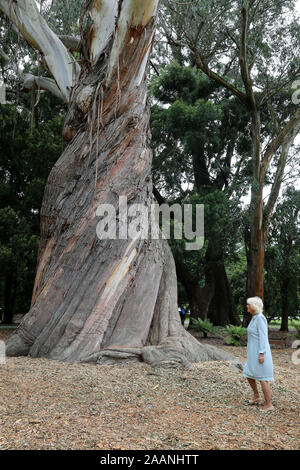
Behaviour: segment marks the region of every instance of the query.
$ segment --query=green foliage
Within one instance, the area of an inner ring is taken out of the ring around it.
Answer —
[[[53,0],[50,2],[43,2],[42,10],[42,14],[45,18],[47,22],[54,32],[59,35],[76,35],[80,34],[79,22],[81,11],[82,6],[82,2],[77,0]]]
[[[247,262],[245,248],[242,246],[238,246],[235,252],[232,252],[232,255],[226,258],[225,263],[226,270],[229,281],[232,288],[233,295],[238,314],[243,316],[245,309],[246,283],[247,279]]]
[[[181,101],[189,104],[193,104],[199,99],[206,99],[216,87],[216,85],[197,69],[180,65],[177,60],[174,60],[161,71],[160,75],[153,78],[150,85],[150,92],[156,99],[162,103],[167,104],[173,103],[177,101]]]
[[[166,29],[182,45],[173,48],[179,49],[186,60],[195,61],[194,47],[198,54],[209,67],[239,89],[244,89],[240,72],[239,61],[241,19],[241,11],[245,4],[249,12],[248,30],[247,35],[248,65],[256,72],[251,74],[254,89],[261,90],[263,95],[268,91],[280,90],[283,84],[291,83],[292,77],[299,75],[299,37],[300,33],[299,18],[295,1],[265,0],[250,2],[243,0],[232,2],[221,0],[214,1],[210,0],[176,3],[169,0],[162,0],[162,4],[165,8],[159,26],[163,36]]]
[[[19,311],[24,313],[29,308],[36,265],[37,252],[39,244],[39,236],[32,234],[30,226],[25,217],[10,207],[0,208],[0,263],[2,267],[1,271],[0,280],[1,285],[5,288],[5,280],[9,279],[16,291],[17,298],[16,301],[16,307],[20,309]],[[1,293],[2,305],[4,304],[3,290]]]
[[[191,321],[190,328],[196,331],[197,331],[203,332],[205,338],[206,336],[207,338],[207,333],[212,332],[213,332],[214,327],[212,323],[207,319],[208,320],[204,320],[200,318],[198,318],[196,319],[191,317]]]
[[[61,132],[64,110],[64,104],[56,97],[48,93],[41,92],[38,101],[38,91],[23,92],[19,73],[49,76],[48,72],[38,62],[38,52],[30,48],[22,36],[15,33],[4,15],[0,15],[0,33],[1,47],[11,60],[6,63],[1,62],[1,74],[7,86],[7,105],[0,105],[0,211],[1,215],[0,234],[0,260],[1,264],[0,281],[0,306],[5,308],[8,317],[12,315],[13,311],[26,312],[30,304],[36,266],[40,226],[40,211],[45,184],[50,171],[62,150]],[[79,34],[78,19],[80,15],[81,3],[74,0],[54,0],[50,2],[40,1],[41,12],[55,32],[59,34]],[[33,105],[39,101],[37,107]]]
[[[61,153],[61,138],[62,116],[54,114],[54,108],[51,118],[48,114],[48,100],[41,99],[40,106],[40,117],[48,118],[44,121],[40,120],[38,125],[30,129],[30,112],[24,107],[7,104],[0,106],[0,260],[2,268],[0,274],[0,306],[11,314],[14,310],[25,314],[30,305],[36,266],[39,241],[40,219],[40,211],[45,184],[49,173],[53,165]]]
[[[246,341],[247,329],[240,326],[228,325],[226,329],[228,334],[225,339],[226,344],[234,346],[242,346],[244,345]]]
[[[289,317],[298,316],[300,305],[300,257],[299,250],[300,244],[299,223],[300,191],[291,186],[284,191],[281,201],[276,205],[276,211],[272,217],[269,232],[269,239],[266,246],[265,257],[265,301],[266,309],[269,317],[280,316],[281,312],[285,307],[288,311]]]
[[[224,157],[221,164],[220,155],[225,155],[228,148],[241,135],[245,135],[245,129],[249,119],[235,100],[229,100],[219,93],[215,83],[194,67],[182,66],[177,61],[173,61],[162,70],[159,77],[154,77],[150,85],[153,98],[151,117],[152,145],[154,153],[153,164],[153,178],[155,186],[167,197],[169,203],[191,204],[193,208],[193,223],[196,219],[195,210],[197,204],[204,204],[205,236],[203,249],[195,251],[186,251],[185,239],[169,241],[175,257],[183,262],[194,282],[198,282],[201,288],[205,282],[206,252],[210,241],[214,245],[219,261],[224,260],[225,256],[234,253],[237,241],[241,236],[239,229],[241,225],[240,199],[231,191],[225,191],[224,182],[229,182],[231,170]],[[180,299],[187,299],[180,288]],[[175,225],[171,220],[170,225]]]
[[[154,152],[153,167],[154,182],[159,188],[163,183],[169,194],[181,193],[183,184],[195,179],[193,164],[193,158],[204,159],[213,158],[213,153],[218,151],[220,144],[220,131],[222,112],[222,106],[208,99],[215,87],[214,83],[208,80],[204,74],[190,67],[183,67],[174,61],[162,71],[159,77],[154,77],[151,82],[150,87],[154,103],[152,107],[151,117],[152,147]],[[203,162],[204,166],[208,164]]]
[[[251,186],[253,196],[259,190],[253,171],[250,117],[244,101],[234,98],[245,92],[245,75],[241,67],[241,40],[242,8],[247,8],[248,19],[247,30],[247,51],[246,58],[256,101],[260,108],[260,140],[263,148],[276,136],[276,132],[284,126],[296,111],[291,99],[291,84],[299,77],[300,23],[295,1],[265,0],[252,2],[241,0],[234,2],[204,0],[200,2],[174,2],[162,0],[163,13],[159,28],[164,39],[165,35],[173,53],[175,48],[179,63],[173,66],[169,81],[164,75],[160,86],[154,89],[157,98],[173,106],[177,100],[184,100],[188,107],[177,108],[181,129],[176,133],[166,128],[165,134],[173,137],[164,148],[164,140],[160,140],[162,153],[156,151],[154,160],[158,163],[157,168],[164,169],[161,173],[154,171],[156,182],[168,195],[170,183],[174,182],[176,196],[181,195],[180,184],[192,182],[188,192],[198,191],[214,185],[231,199],[234,194],[239,200]],[[288,310],[293,316],[299,309],[299,242],[289,241],[290,237],[278,220],[279,225],[285,235],[274,243],[271,232],[266,250],[265,283],[265,298],[268,314]],[[187,109],[195,104],[197,94],[193,94],[193,99],[187,100],[184,80],[196,90],[197,76],[179,70],[179,64],[201,68],[211,77],[216,77],[219,87],[207,89],[207,93],[200,98],[212,102],[221,112],[214,128],[214,137],[203,145],[201,139],[188,136],[189,148],[182,137],[178,143],[180,132],[186,132],[191,114]],[[249,249],[252,213],[242,215],[244,240],[236,238],[236,252],[225,249],[219,261],[225,258],[240,314],[243,308],[246,285],[247,254],[242,248],[242,241]],[[280,171],[276,174],[280,149],[269,166],[264,182],[266,187],[277,181]],[[164,173],[172,162],[171,148],[176,149],[173,154],[176,160],[182,151],[182,167],[177,164],[179,179],[176,185],[175,171],[171,177],[164,178]],[[179,93],[174,93],[172,89],[176,70],[181,79]],[[237,218],[228,218],[240,231],[240,213]],[[218,235],[213,237],[212,232],[207,237],[210,243],[213,238],[216,246],[220,246]],[[297,161],[294,157],[290,166],[297,176]],[[226,158],[230,151],[230,145],[234,146],[233,160]],[[192,153],[193,160],[186,158],[196,147],[198,142],[198,153]],[[282,258],[283,253],[288,253],[289,262]],[[196,169],[194,161],[201,163]],[[167,87],[165,94],[162,84]]]
[[[293,328],[297,329],[296,330],[296,338],[299,339],[300,339],[300,324],[295,322],[296,321],[292,321],[291,323]]]
[[[39,230],[39,214],[45,182],[54,163],[58,158],[61,152],[61,138],[62,116],[54,116],[37,127],[30,130],[30,115],[26,108],[18,109],[14,106],[8,104],[0,107],[0,185],[1,207],[11,206],[16,210],[21,212],[27,219],[31,221],[37,235]]]

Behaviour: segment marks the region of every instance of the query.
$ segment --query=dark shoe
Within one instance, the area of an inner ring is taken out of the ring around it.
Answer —
[[[259,405],[260,403],[260,399],[258,398],[259,399],[251,400],[246,400],[244,404],[244,405],[248,406],[253,405]]]

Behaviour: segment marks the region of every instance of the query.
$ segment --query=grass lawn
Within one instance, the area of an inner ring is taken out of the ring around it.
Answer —
[[[294,327],[300,327],[300,319],[296,319],[290,318],[288,322],[288,328],[293,330],[297,329]],[[269,327],[280,328],[281,324],[281,318],[277,318],[279,319],[274,319],[270,321],[269,326]],[[240,316],[241,322],[244,316]]]
[[[288,324],[288,328],[294,330],[296,329],[296,325],[299,329],[300,325],[300,320],[298,319],[289,319]],[[276,327],[280,328],[281,324],[281,319],[277,319],[279,320],[273,320],[269,323],[269,327]]]

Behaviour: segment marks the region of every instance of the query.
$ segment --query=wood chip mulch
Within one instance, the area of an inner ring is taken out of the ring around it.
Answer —
[[[257,406],[245,406],[244,401],[251,397],[251,391],[241,372],[230,369],[230,362],[206,362],[195,364],[195,370],[171,369],[153,369],[145,363],[135,363],[117,365],[70,364],[43,358],[19,357],[7,359],[5,364],[0,365],[0,449],[62,449],[66,450],[81,449],[167,450],[236,449],[299,449],[299,365],[294,364],[291,359],[294,349],[272,350],[276,383],[272,385],[272,394],[275,411],[261,414]],[[236,355],[244,362],[246,358],[246,347],[219,346]],[[0,339],[5,340],[9,335],[0,330]]]

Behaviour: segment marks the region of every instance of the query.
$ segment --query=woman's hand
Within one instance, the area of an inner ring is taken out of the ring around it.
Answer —
[[[261,365],[264,361],[264,355],[262,352],[260,355],[259,353],[258,360]]]

